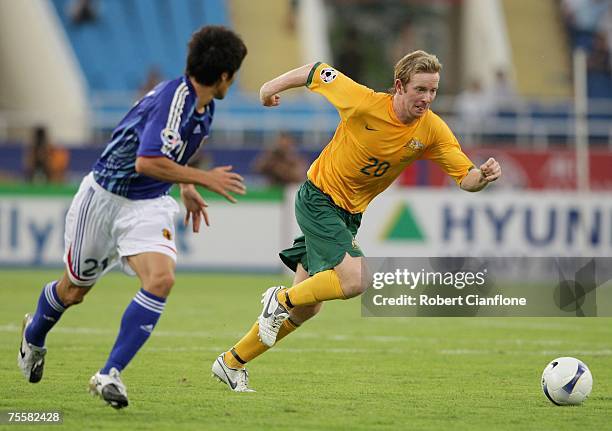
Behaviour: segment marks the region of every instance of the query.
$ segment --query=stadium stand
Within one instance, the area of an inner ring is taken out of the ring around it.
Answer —
[[[205,148],[212,163],[221,164],[231,161],[242,175],[252,174],[251,163],[261,149],[272,142],[280,129],[296,136],[302,151],[309,157],[326,143],[338,120],[335,110],[321,98],[298,91],[283,100],[283,109],[263,109],[258,102],[256,89],[264,80],[303,62],[299,52],[303,44],[299,32],[286,26],[289,1],[271,0],[260,6],[247,0],[108,0],[92,1],[96,12],[86,20],[76,22],[70,12],[75,0],[49,0],[86,79],[93,120],[93,138],[77,144],[84,148],[72,148],[68,177],[77,178],[86,171],[108,137],[108,133],[134,101],[151,71],[157,69],[163,79],[173,77],[182,70],[187,41],[192,30],[204,24],[222,24],[234,28],[245,37],[250,52],[239,75],[239,84],[233,87],[230,95],[217,106],[214,131]],[[477,121],[479,141],[469,139],[472,133],[454,107],[455,94],[460,92],[458,75],[462,73],[459,59],[444,58],[445,41],[459,38],[460,30],[451,18],[455,5],[451,1],[444,7],[432,8],[421,2],[410,11],[429,18],[427,28],[419,28],[415,21],[401,40],[401,51],[418,47],[437,52],[445,63],[444,85],[434,107],[450,124],[466,148],[487,145],[498,147],[518,146],[523,149],[570,148],[574,139],[570,57],[575,34],[559,1],[523,2],[505,0],[500,3],[512,48],[512,64],[503,70],[511,81],[514,103],[493,110],[487,121]],[[612,82],[607,38],[591,37],[594,52],[589,61],[589,127],[590,143],[612,148]],[[2,144],[6,156],[0,163],[0,172],[22,176],[22,144],[6,134]],[[373,58],[385,57],[385,61],[392,61],[384,46],[392,46],[398,31],[369,26],[367,21],[360,22],[361,41],[380,40],[382,45]],[[327,9],[336,8],[335,18],[347,13],[346,1],[328,0]],[[369,11],[376,6],[374,0],[351,4]],[[362,69],[379,71],[389,69],[371,61]],[[330,59],[321,58],[338,67],[338,52],[334,52]],[[336,26],[330,30],[330,37],[344,28]],[[391,2],[401,9],[405,7],[402,2]],[[435,46],[426,46],[427,40],[437,42]],[[368,84],[369,75],[365,74],[363,83]],[[396,21],[403,22],[404,15],[398,16]],[[545,53],[547,61],[537,60]],[[428,37],[435,31],[436,38]]]
[[[533,2],[505,0],[503,4],[509,37],[511,41],[513,59],[516,72],[518,91],[524,96],[533,97],[568,98],[572,93],[571,80],[569,75],[570,53],[564,34],[563,26],[559,19],[558,7],[555,0],[542,0]]]
[[[561,11],[569,43],[574,48],[582,48],[587,52],[588,94],[589,98],[598,99],[612,99],[612,66],[611,55],[612,33],[612,3],[608,1],[578,0],[566,0],[561,2]]]
[[[85,74],[91,91],[129,91],[137,89],[145,81],[148,70],[154,67],[159,67],[164,77],[171,77],[184,67],[183,61],[186,51],[186,43],[193,29],[205,24],[228,24],[229,20],[225,1],[219,0],[208,0],[204,2],[195,0],[173,2],[166,0],[110,0],[95,3],[98,11],[94,20],[83,23],[72,22],[69,12],[71,0],[53,0],[53,4]]]
[[[268,0],[264,2],[255,2],[251,0],[233,0],[230,4],[232,21],[233,25],[237,28],[244,39],[249,41],[249,54],[246,58],[240,75],[242,87],[245,91],[258,92],[261,83],[282,71],[291,69],[302,62],[301,48],[296,30],[284,24],[290,7],[289,2],[281,0]]]

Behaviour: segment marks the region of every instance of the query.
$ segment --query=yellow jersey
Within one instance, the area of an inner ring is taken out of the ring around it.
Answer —
[[[394,112],[391,94],[376,92],[355,82],[327,64],[317,62],[310,72],[306,85],[311,91],[321,94],[338,110],[341,119],[332,139],[307,171],[308,179],[318,188],[332,198],[335,204],[351,213],[361,213],[375,197],[383,191],[399,176],[403,169],[417,159],[429,159],[436,163],[459,184],[474,165],[463,152],[455,136],[445,122],[430,110],[409,125],[401,123]]]

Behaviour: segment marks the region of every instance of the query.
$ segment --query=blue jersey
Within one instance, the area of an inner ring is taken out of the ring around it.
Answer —
[[[214,111],[214,101],[209,102],[202,114],[196,111],[196,93],[188,77],[185,76],[174,80],[162,82],[137,103],[126,115],[112,133],[111,140],[93,167],[95,181],[110,192],[131,199],[147,199],[154,198],[167,194],[172,184],[154,179],[137,173],[135,169],[136,158],[140,156],[147,157],[166,157],[184,166],[198,149],[209,133]]]

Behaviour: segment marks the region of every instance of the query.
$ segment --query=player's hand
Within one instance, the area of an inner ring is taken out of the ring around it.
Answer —
[[[192,184],[183,184],[180,188],[180,197],[186,209],[186,214],[184,220],[184,225],[189,226],[189,221],[191,218],[193,231],[198,234],[201,224],[202,217],[206,225],[210,227],[209,218],[206,210],[207,204],[196,189]]]
[[[206,172],[207,176],[207,180],[204,186],[210,190],[221,195],[231,202],[236,204],[237,200],[228,193],[230,192],[242,195],[246,194],[246,188],[243,181],[244,181],[243,177],[236,173],[231,171],[232,166],[223,166],[212,169]]]
[[[259,97],[260,95],[260,101],[263,106],[270,107],[278,106],[280,103],[280,97],[278,93],[274,93],[270,94],[266,89],[266,85],[265,84],[261,87]]]
[[[498,162],[493,158],[489,158],[486,162],[479,167],[482,176],[485,181],[490,182],[496,181],[501,175],[501,168]]]
[[[278,106],[280,103],[280,96],[277,94],[272,94],[274,95],[264,97],[260,97],[260,100],[263,106],[270,107]]]

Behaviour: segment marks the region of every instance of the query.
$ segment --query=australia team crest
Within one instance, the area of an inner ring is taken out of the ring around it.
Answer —
[[[425,146],[418,138],[412,137],[404,146],[406,153],[401,159],[402,162],[408,161],[412,160],[424,150]]]
[[[405,146],[407,149],[413,152],[420,152],[424,149],[424,145],[421,141],[416,138],[412,138]]]

